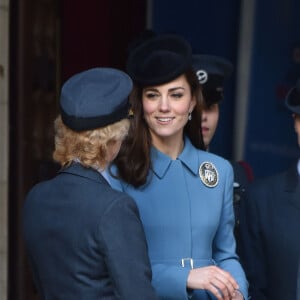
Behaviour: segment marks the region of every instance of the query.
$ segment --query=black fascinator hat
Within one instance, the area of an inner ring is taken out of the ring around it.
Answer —
[[[127,71],[134,82],[140,85],[157,85],[166,83],[176,78],[192,67],[192,50],[190,44],[183,38],[179,36],[170,34],[165,34],[163,35],[158,35],[148,39],[130,51],[127,63]]]

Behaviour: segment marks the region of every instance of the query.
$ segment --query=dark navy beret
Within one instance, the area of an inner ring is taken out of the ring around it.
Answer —
[[[132,89],[132,80],[127,74],[119,70],[111,68],[93,68],[74,75],[65,82],[61,89],[60,102],[60,109],[63,122],[70,128],[75,131],[90,130],[109,125],[127,117],[129,108],[128,96]]]
[[[145,86],[146,85],[157,85],[166,83],[178,77],[191,67],[192,69],[191,60],[192,52],[190,44],[183,38],[179,36],[171,34],[161,34],[145,40],[145,41],[130,51],[127,63],[127,71],[135,83]]]
[[[223,86],[224,80],[228,78],[231,74],[233,70],[233,65],[227,60],[221,57],[210,55],[193,55],[192,61],[193,67],[198,77],[199,81],[202,85],[217,86]]]
[[[210,55],[193,55],[192,62],[194,71],[195,71],[199,81],[203,88],[204,99],[210,103],[214,103],[219,102],[223,97],[224,82],[231,74],[233,70],[233,65],[229,61],[224,58],[218,56]]]
[[[291,89],[290,90],[287,95],[285,103],[288,109],[297,114],[300,114],[300,79],[297,80],[296,86]]]

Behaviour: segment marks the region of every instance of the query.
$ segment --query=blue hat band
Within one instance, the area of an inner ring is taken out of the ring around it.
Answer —
[[[79,131],[92,130],[94,129],[103,127],[119,121],[123,119],[128,117],[129,105],[127,102],[125,106],[121,107],[110,114],[109,115],[105,115],[92,117],[77,117],[68,115],[61,107],[61,116],[64,123],[66,125],[70,128],[75,131]]]

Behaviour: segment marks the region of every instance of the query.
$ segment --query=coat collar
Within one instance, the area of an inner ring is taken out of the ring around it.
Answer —
[[[196,175],[198,174],[199,164],[198,151],[195,151],[195,148],[187,137],[185,137],[185,143],[184,148],[182,152],[178,157],[177,160],[180,160],[190,171]],[[151,154],[152,170],[159,178],[163,178],[165,175],[167,171],[173,160],[171,158],[154,147],[152,147],[151,150]]]
[[[61,173],[67,173],[72,174],[78,176],[84,177],[102,184],[106,184],[109,185],[109,184],[105,178],[101,175],[101,173],[96,170],[92,168],[87,168],[83,166],[79,163],[77,162],[73,162],[70,166],[63,168],[58,172]]]

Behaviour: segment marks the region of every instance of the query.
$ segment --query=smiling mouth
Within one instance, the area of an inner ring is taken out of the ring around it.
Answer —
[[[174,119],[175,118],[168,117],[164,117],[158,118],[159,117],[155,118],[161,123],[168,123]]]

